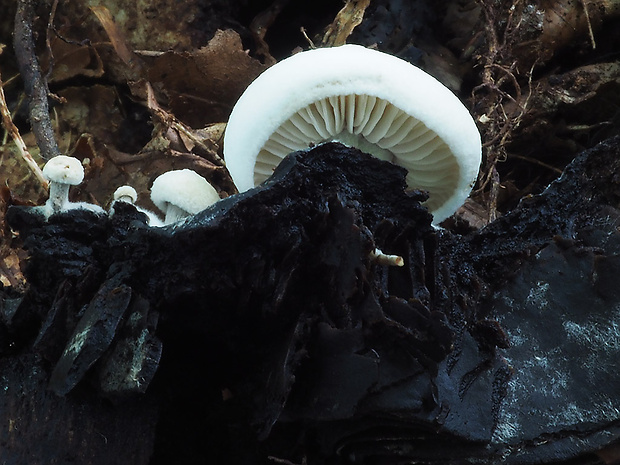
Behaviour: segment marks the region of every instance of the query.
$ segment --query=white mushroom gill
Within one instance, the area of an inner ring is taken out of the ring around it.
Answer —
[[[267,179],[282,159],[291,152],[329,141],[338,141],[408,169],[407,181],[409,188],[426,190],[430,193],[426,205],[434,216],[434,222],[438,223],[453,213],[466,199],[476,179],[481,159],[481,142],[475,123],[465,107],[451,91],[429,75],[405,61],[387,54],[355,45],[346,45],[341,47],[311,50],[290,57],[269,68],[248,87],[233,109],[225,134],[224,153],[228,168],[238,189],[242,192]]]
[[[425,203],[430,210],[437,210],[441,205],[442,199],[451,195],[457,187],[460,170],[447,144],[435,133],[418,120],[392,104],[366,95],[348,95],[336,98],[330,97],[316,102],[294,114],[276,130],[258,153],[254,170],[254,186],[265,181],[284,157],[294,151],[307,149],[311,145],[327,141],[338,141],[357,148],[380,159],[408,168],[407,184],[436,194]],[[447,188],[442,192],[438,185],[440,181]],[[364,110],[355,113],[361,105]],[[363,118],[355,117],[363,113]]]

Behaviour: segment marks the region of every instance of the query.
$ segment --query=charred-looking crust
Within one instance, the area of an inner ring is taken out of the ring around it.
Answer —
[[[372,463],[571,463],[620,437],[618,350],[620,248],[617,138],[581,155],[555,184],[482,230],[460,237],[432,227],[423,192],[405,192],[405,169],[334,143],[288,156],[266,183],[245,193],[229,197],[176,226],[148,228],[146,216],[122,201],[111,218],[80,209],[54,215],[47,221],[22,207],[11,207],[7,218],[28,249],[28,292],[21,298],[3,292],[0,330],[2,379],[6,387],[0,408],[21,427],[1,429],[0,440],[13,442],[0,453],[10,463],[28,463],[27,457],[52,456],[60,443],[83,463],[165,463],[263,463],[272,459],[307,464]],[[375,248],[404,258],[404,267],[381,266],[369,257]]]

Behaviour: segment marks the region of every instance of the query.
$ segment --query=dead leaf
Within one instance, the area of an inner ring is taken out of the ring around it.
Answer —
[[[122,61],[138,76],[142,74],[142,62],[130,49],[127,43],[124,33],[117,25],[109,10],[104,6],[93,6],[91,9],[98,19],[105,30],[117,54]]]
[[[60,96],[66,99],[66,103],[57,109],[58,117],[61,122],[61,130],[65,133],[70,132],[74,134],[73,142],[83,133],[89,133],[97,140],[104,143],[119,143],[119,137],[118,132],[125,121],[117,104],[118,96],[114,87],[97,84],[87,87],[68,87],[59,92]]]
[[[174,115],[180,120],[194,128],[203,127],[210,123],[226,121],[234,104],[245,89],[266,67],[257,60],[249,56],[243,49],[239,35],[231,30],[223,31],[219,30],[208,45],[192,53],[182,53],[168,52],[156,58],[148,74],[150,82],[168,97],[168,105]]]
[[[96,49],[88,45],[67,42],[55,36],[51,42],[51,46],[54,62],[51,75],[49,79],[50,82],[60,82],[78,76],[94,78],[102,77],[104,73],[103,63]],[[49,64],[42,63],[43,68],[47,68]]]
[[[26,283],[25,278],[21,271],[21,258],[25,259],[26,255],[24,251],[12,246],[12,233],[4,218],[8,207],[11,202],[11,195],[10,190],[6,187],[0,185],[0,288],[3,286],[11,286],[18,290],[23,290]]]

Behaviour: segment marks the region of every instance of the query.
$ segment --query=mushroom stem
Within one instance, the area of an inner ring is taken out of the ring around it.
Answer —
[[[398,266],[400,267],[404,266],[404,260],[401,256],[384,254],[380,249],[376,248],[368,255],[370,259],[380,265],[394,266]]]
[[[167,207],[165,211],[165,217],[164,224],[170,224],[179,221],[191,215],[190,213],[175,205],[171,204],[167,204]]]
[[[49,197],[46,203],[48,207],[51,207],[52,212],[57,213],[64,210],[66,206],[69,202],[68,196],[69,192],[70,184],[51,181],[49,185]]]

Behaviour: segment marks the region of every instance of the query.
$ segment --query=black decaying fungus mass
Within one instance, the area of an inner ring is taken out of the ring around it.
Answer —
[[[52,216],[47,223],[27,208],[13,207],[7,216],[12,227],[19,232],[31,256],[26,271],[30,287],[24,297],[2,290],[1,363],[7,393],[14,383],[34,399],[28,409],[47,419],[62,410],[65,419],[46,435],[21,436],[15,431],[0,432],[0,440],[15,447],[0,450],[0,457],[8,463],[53,450],[52,443],[61,443],[80,416],[96,422],[93,428],[70,433],[81,437],[65,455],[84,463],[328,463],[504,463],[525,464],[567,460],[587,455],[620,437],[620,352],[620,294],[616,288],[620,264],[620,202],[618,140],[613,140],[579,157],[547,191],[480,231],[461,237],[432,227],[423,192],[405,193],[405,170],[336,143],[289,155],[266,183],[243,194],[227,198],[175,227],[149,228],[143,215],[130,205],[118,205],[111,219],[78,210]],[[386,267],[370,260],[374,248],[404,257],[405,267]],[[13,415],[24,413],[6,395],[0,404]],[[94,443],[95,433],[106,436],[106,447]],[[29,375],[19,367],[33,365]]]

